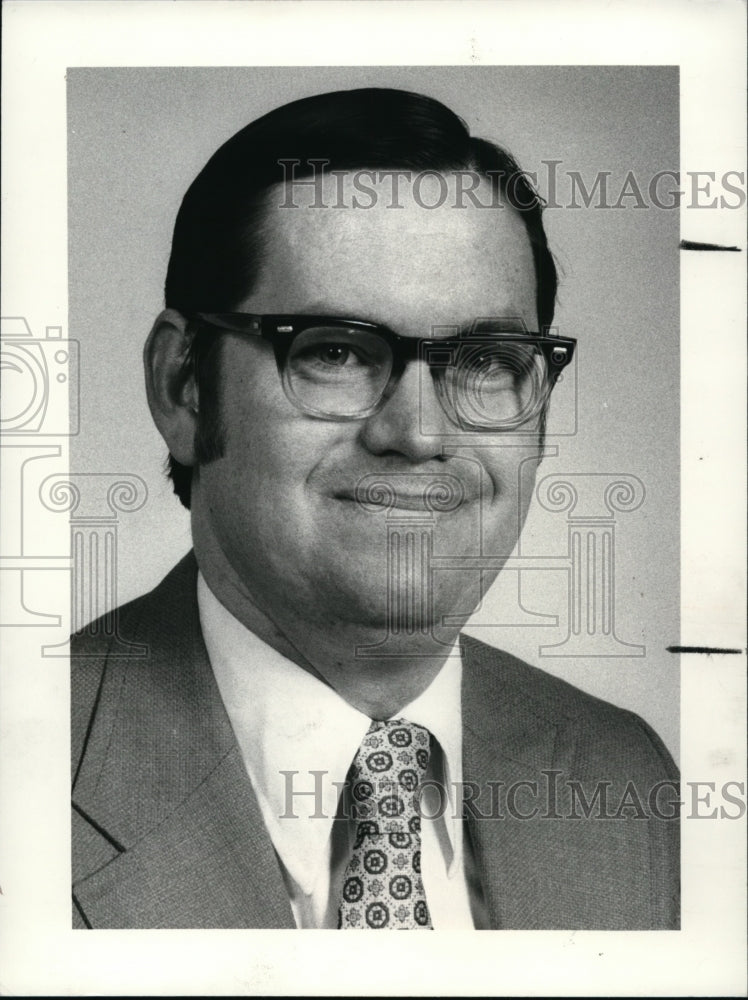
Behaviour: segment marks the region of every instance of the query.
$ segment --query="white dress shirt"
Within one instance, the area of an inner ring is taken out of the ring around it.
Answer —
[[[199,573],[198,599],[201,627],[214,674],[283,873],[296,923],[301,928],[336,928],[340,887],[356,827],[352,821],[335,821],[342,786],[371,719],[347,703],[334,690],[266,644],[243,625],[217,600]],[[471,929],[484,923],[482,896],[468,839],[464,834],[459,786],[462,779],[461,662],[458,644],[428,688],[395,716],[426,727],[435,739],[427,776],[445,790],[444,800],[434,786],[422,798],[422,877],[434,929]]]

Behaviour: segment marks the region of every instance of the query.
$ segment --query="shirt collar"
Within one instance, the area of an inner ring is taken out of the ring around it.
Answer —
[[[199,572],[198,577],[198,605],[203,636],[216,680],[274,847],[291,876],[306,894],[313,890],[324,866],[329,866],[332,825],[341,788],[359,746],[370,725],[370,718],[347,703],[336,691],[278,652],[245,627],[218,601]],[[456,807],[454,783],[462,780],[461,721],[461,662],[458,642],[430,686],[396,715],[428,728],[441,746],[448,799],[445,803],[444,819],[450,855],[447,860],[449,874],[461,863],[462,840],[461,809]]]

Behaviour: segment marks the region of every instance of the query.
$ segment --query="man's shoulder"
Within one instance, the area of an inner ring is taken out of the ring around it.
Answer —
[[[492,701],[497,711],[522,714],[526,726],[531,721],[555,730],[575,733],[576,763],[583,770],[595,767],[595,762],[602,761],[607,765],[616,760],[630,770],[637,770],[637,764],[646,771],[653,766],[674,778],[678,772],[669,752],[655,730],[637,713],[600,698],[505,651],[469,636],[462,636],[468,697],[475,704],[482,700]]]
[[[71,701],[73,760],[77,760],[97,704],[108,660],[125,661],[136,666],[151,663],[161,636],[196,614],[196,589],[197,567],[194,555],[191,551],[150,591],[105,613],[72,635],[70,640],[71,662]]]
[[[194,597],[197,574],[197,566],[193,552],[188,552],[153,589],[109,611],[86,625],[71,636],[71,654],[74,670],[85,669],[86,665],[107,656],[115,644],[121,641],[134,644],[139,633],[161,619],[167,621],[180,614],[184,614],[188,604]]]
[[[504,697],[522,697],[531,701],[539,712],[546,711],[556,717],[561,716],[573,718],[588,716],[598,717],[617,716],[626,711],[587,692],[569,682],[523,660],[504,650],[467,635],[462,635],[464,658],[468,671],[487,686],[501,691]]]

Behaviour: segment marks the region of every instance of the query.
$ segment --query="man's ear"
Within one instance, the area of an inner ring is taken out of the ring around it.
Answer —
[[[173,458],[186,467],[193,466],[196,461],[195,451],[198,411],[198,392],[192,368],[186,365],[191,340],[187,332],[187,320],[176,310],[166,309],[157,318],[145,344],[144,363],[147,398],[153,419]]]

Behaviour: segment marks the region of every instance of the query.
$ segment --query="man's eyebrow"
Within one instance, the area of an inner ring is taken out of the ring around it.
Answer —
[[[389,326],[383,319],[383,318],[368,312],[362,313],[355,309],[342,309],[339,307],[331,307],[326,302],[314,301],[307,307],[299,311],[304,314],[313,316],[328,317],[332,319],[347,320],[357,320],[379,326],[387,327]]]

